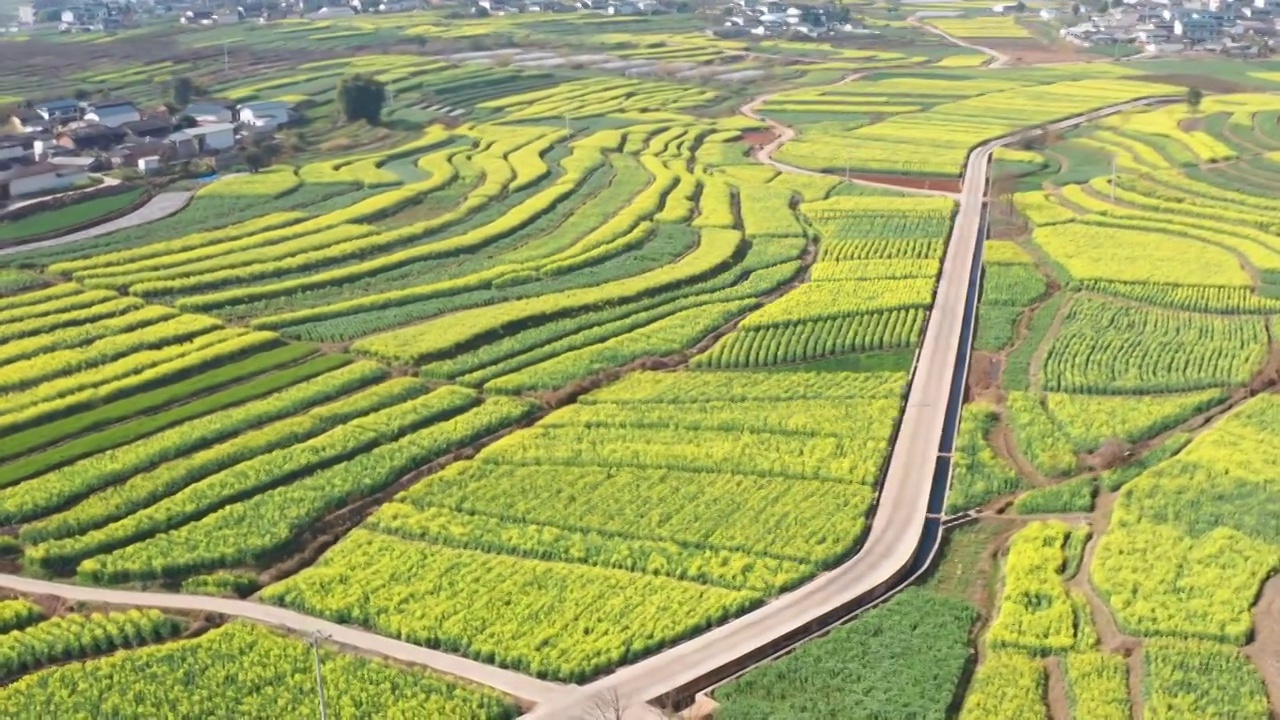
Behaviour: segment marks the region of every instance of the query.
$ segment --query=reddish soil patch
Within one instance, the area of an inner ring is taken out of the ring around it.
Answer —
[[[742,133],[740,140],[753,147],[763,147],[767,145],[777,138],[777,133],[770,130],[761,130],[757,131],[751,131]]]
[[[1007,56],[1011,65],[1034,65],[1101,60],[1095,56],[1085,55],[1074,46],[1066,43],[1048,45],[1036,40],[1027,40],[1023,41],[1002,39],[989,39],[975,42]]]
[[[1000,384],[1003,359],[1000,355],[981,351],[975,351],[972,357],[967,381],[968,387],[968,397],[970,401],[982,399],[997,402],[1001,402]]]
[[[1143,81],[1186,87],[1196,87],[1207,93],[1227,93],[1246,92],[1250,89],[1244,85],[1225,79],[1205,75],[1189,74],[1151,74],[1140,76]]]
[[[895,186],[910,189],[920,189],[950,192],[959,192],[961,188],[961,181],[957,178],[936,178],[890,175],[862,174],[854,174],[851,176],[855,179]]]

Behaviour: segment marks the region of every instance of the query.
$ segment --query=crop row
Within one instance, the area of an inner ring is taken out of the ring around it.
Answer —
[[[81,658],[121,648],[133,647],[163,639],[177,633],[182,628],[179,623],[155,610],[135,610],[118,613],[64,616],[47,620],[25,628],[0,634],[0,678],[9,678],[44,665]]]
[[[88,506],[79,506],[66,514],[24,527],[22,538],[29,543],[73,535],[101,523],[90,519],[75,523],[74,516],[88,514],[89,506],[110,507],[113,494],[144,504],[172,484],[181,486],[285,444],[302,441],[339,424],[407,397],[415,388],[408,382],[385,383],[343,398],[343,394],[360,388],[382,377],[386,371],[371,363],[357,363],[275,394],[186,423],[80,461],[2,491],[7,522],[36,518],[124,480],[129,481],[93,497]],[[295,418],[294,414],[318,404],[316,408]],[[160,492],[139,490],[159,486]],[[111,512],[104,521],[119,516]]]
[[[0,488],[26,477],[163,428],[169,420],[181,421],[260,395],[346,364],[350,358],[338,355],[323,356],[275,375],[267,374],[315,353],[314,346],[298,343],[284,345],[187,377],[163,382],[158,387],[85,409],[10,435],[0,453],[0,460],[22,457],[19,461],[0,467]],[[191,398],[232,385],[227,391],[188,402]],[[158,415],[147,414],[175,404],[180,404]],[[94,437],[82,434],[107,427]],[[29,454],[42,448],[49,449],[37,454]],[[84,435],[69,442],[63,442],[78,435]],[[236,385],[252,378],[258,379]]]
[[[1013,537],[1005,563],[1003,589],[996,616],[984,639],[993,650],[1013,650],[1039,655],[1059,654],[1074,648],[1076,641],[1076,615],[1061,576],[1066,557],[1063,550],[1071,530],[1064,522],[1031,522]]]
[[[1085,297],[1076,299],[1071,305],[1060,333],[1052,341],[1044,359],[1043,386],[1050,391],[1117,394],[1172,391],[1243,385],[1261,364],[1267,349],[1267,332],[1263,319],[1222,317],[1134,307],[1127,304]]]
[[[812,320],[798,320],[791,323],[741,329],[727,336],[710,350],[694,359],[694,366],[712,368],[739,368],[760,367],[802,362],[851,353],[915,347],[922,335],[926,312],[920,308],[902,309]]]
[[[100,584],[159,578],[245,564],[279,550],[314,523],[353,498],[364,497],[380,491],[416,469],[460,447],[505,428],[531,413],[535,406],[528,401],[495,397],[472,411],[433,424],[299,480],[223,508],[199,520],[106,555],[87,560],[79,566],[80,575]],[[459,400],[469,396],[456,392]]]
[[[316,690],[312,649],[302,640],[280,636],[263,627],[237,622],[198,636],[34,672],[0,689],[0,715],[13,718],[28,718],[33,707],[50,716],[134,718],[185,717],[218,718],[270,717],[285,720],[304,720],[315,715]],[[463,685],[452,680],[355,655],[321,648],[328,711],[335,717],[429,717],[444,720],[509,720],[518,714],[514,704],[490,690]]]
[[[80,373],[64,379],[46,382],[27,392],[10,396],[14,409],[0,415],[0,431],[13,432],[80,410],[102,404],[139,390],[264,350],[280,342],[274,333],[225,330],[207,334],[195,341],[172,347],[178,349],[166,361],[141,367],[134,372],[105,378],[126,367],[131,358],[125,358],[118,367],[109,366]]]
[[[362,340],[352,345],[356,349],[389,361],[404,364],[417,364],[452,351],[456,351],[489,335],[507,332],[523,325],[559,315],[587,310],[634,298],[700,279],[733,263],[741,254],[743,239],[738,232],[709,228],[702,231],[701,241],[695,250],[674,264],[639,275],[599,286],[566,292],[550,298],[542,297],[463,311],[416,326]]]
[[[188,523],[229,503],[243,499],[364,452],[418,428],[458,412],[475,402],[474,392],[450,386],[419,397],[422,387],[412,380],[402,384],[394,380],[387,385],[403,385],[399,401],[367,412],[297,444],[286,445],[278,441],[271,450],[195,481],[143,484],[136,477],[114,489],[120,492],[97,494],[68,513],[89,530],[73,537],[63,537],[32,546],[25,556],[36,566],[62,569],[87,557],[106,552]]]

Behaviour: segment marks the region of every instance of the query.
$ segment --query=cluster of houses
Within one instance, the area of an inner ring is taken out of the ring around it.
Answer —
[[[125,167],[149,174],[169,163],[216,155],[235,148],[238,137],[272,132],[298,118],[287,102],[277,101],[238,103],[227,101],[197,101],[171,116],[165,109],[147,113],[132,102],[117,99],[92,102],[65,99],[34,103],[10,113],[0,135],[0,200],[60,190],[86,180],[89,172]]]
[[[1119,43],[1140,45],[1147,53],[1174,52],[1191,49],[1249,57],[1269,54],[1270,45],[1280,26],[1280,0],[1252,0],[1235,2],[1231,0],[1128,0],[1104,13],[1093,14],[1088,20],[1060,30],[1061,36],[1083,46],[1107,45]]]
[[[667,14],[676,12],[676,8],[669,4],[653,0],[474,0],[473,14],[484,15],[499,15],[537,13],[565,13],[583,11],[593,11],[609,15],[630,16]]]
[[[747,34],[765,37],[792,36],[805,36],[814,38],[825,35],[856,35],[873,36],[880,33],[864,28],[861,22],[853,19],[849,8],[841,3],[831,3],[819,5],[788,4],[771,0],[733,0],[724,10],[725,18],[724,25],[729,31],[719,31],[715,34],[725,37]]]

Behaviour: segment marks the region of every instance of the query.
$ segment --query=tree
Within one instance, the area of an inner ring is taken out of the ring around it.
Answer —
[[[84,87],[75,89],[73,96],[75,100],[84,101],[89,99],[93,96],[93,91]]]
[[[1190,87],[1187,91],[1185,99],[1188,107],[1192,113],[1198,112],[1200,106],[1203,99],[1203,93],[1198,87]]]
[[[245,162],[249,169],[250,173],[256,173],[266,166],[269,161],[264,152],[255,147],[246,151],[243,157]]]
[[[184,108],[190,104],[192,99],[202,91],[199,87],[191,78],[185,76],[177,76],[171,81],[169,89],[171,103]]]
[[[379,122],[382,109],[386,99],[386,88],[384,83],[371,76],[359,73],[344,77],[339,82],[336,90],[338,107],[346,121],[364,120],[373,125]]]

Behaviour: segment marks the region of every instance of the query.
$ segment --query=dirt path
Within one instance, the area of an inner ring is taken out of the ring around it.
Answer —
[[[931,25],[922,22],[914,16],[907,19],[908,23],[918,28],[938,35],[957,46],[973,50],[989,55],[994,60],[986,67],[995,69],[1007,66],[1011,59],[1005,54],[990,48],[967,42]]]
[[[1074,298],[1069,296],[1058,309],[1047,331],[1037,347],[1032,354],[1028,374],[1028,387],[1031,392],[1041,392],[1041,372],[1047,351],[1059,333],[1073,303]]]
[[[1064,663],[1060,657],[1049,657],[1045,662],[1047,673],[1047,702],[1050,720],[1071,720],[1070,706],[1066,684]]]
[[[1274,575],[1265,583],[1253,610],[1254,638],[1244,649],[1244,653],[1250,658],[1258,669],[1264,680],[1272,708],[1280,708],[1280,575]]]
[[[738,108],[738,113],[755,121],[765,123],[775,135],[772,141],[752,152],[752,158],[781,172],[815,176],[836,177],[844,181],[868,187],[893,190],[908,193],[959,198],[958,193],[907,187],[857,178],[846,178],[840,175],[809,170],[786,164],[774,159],[773,155],[786,143],[796,138],[799,133],[793,128],[758,114],[760,107],[773,97],[785,91],[777,91],[757,96]],[[827,87],[832,87],[855,81],[870,73],[862,71],[847,76]]]
[[[1122,654],[1130,654],[1141,644],[1138,639],[1121,632],[1111,610],[1098,594],[1091,583],[1091,570],[1098,544],[1109,528],[1110,520],[1118,493],[1107,493],[1099,496],[1091,521],[1091,536],[1086,546],[1080,570],[1067,586],[1082,593],[1089,603],[1090,609],[1100,641],[1101,649],[1106,652]]]

